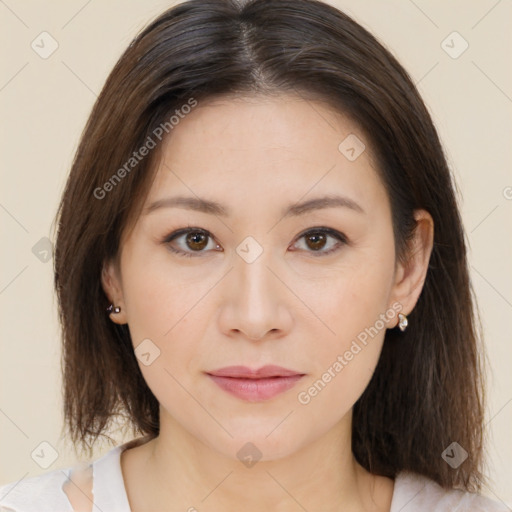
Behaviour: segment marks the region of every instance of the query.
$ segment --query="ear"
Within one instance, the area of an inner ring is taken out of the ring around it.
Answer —
[[[395,279],[391,294],[392,302],[399,302],[402,306],[402,311],[406,316],[413,310],[421,293],[427,273],[430,258],[433,246],[434,234],[434,223],[432,217],[426,210],[421,209],[414,211],[414,217],[416,221],[416,225],[412,239],[409,243],[409,249],[405,263],[397,263],[397,268],[395,274]]]
[[[118,313],[110,313],[111,320],[116,323],[122,325],[127,323],[126,309],[124,299],[121,280],[119,276],[118,265],[113,261],[106,261],[103,265],[101,276],[102,287],[109,300],[115,307],[119,306],[122,310]]]

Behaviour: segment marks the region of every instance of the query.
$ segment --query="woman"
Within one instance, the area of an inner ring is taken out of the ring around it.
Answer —
[[[63,332],[64,404],[69,436],[88,450],[117,416],[125,417],[141,437],[117,447],[89,465],[58,470],[1,488],[1,505],[7,510],[187,511],[269,510],[420,511],[476,510],[499,511],[507,508],[478,494],[482,487],[483,394],[478,341],[462,225],[447,164],[433,122],[407,73],[373,36],[340,11],[314,0],[191,1],[174,6],[155,20],[130,45],[110,75],[90,117],[77,152],[59,210],[55,260],[55,280]]]

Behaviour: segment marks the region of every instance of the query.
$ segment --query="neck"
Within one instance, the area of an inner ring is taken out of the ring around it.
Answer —
[[[200,441],[169,416],[161,415],[160,435],[145,445],[144,459],[140,466],[139,485],[143,488],[145,509],[200,511],[212,510],[258,512],[266,509],[279,512],[304,510],[343,511],[389,511],[392,494],[392,481],[369,473],[356,462],[351,450],[351,416],[345,419],[317,440],[304,446],[287,456],[272,460],[261,459],[251,465],[247,460],[245,464],[235,457],[229,457]],[[134,505],[133,512],[138,510]]]

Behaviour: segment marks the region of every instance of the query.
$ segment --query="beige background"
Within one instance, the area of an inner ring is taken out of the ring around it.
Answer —
[[[59,334],[52,282],[52,261],[44,262],[44,244],[35,255],[32,249],[44,237],[52,237],[51,224],[78,139],[96,97],[114,63],[136,33],[173,2],[157,1],[54,0],[51,4],[32,0],[0,0],[2,51],[0,88],[2,181],[0,204],[2,259],[0,280],[1,348],[0,440],[0,484],[75,464],[76,459],[68,442],[59,438],[62,426]],[[428,0],[330,0],[372,31],[399,58],[417,84],[434,117],[460,188],[462,212],[469,243],[472,275],[484,322],[490,365],[488,423],[491,435],[489,446],[489,473],[494,483],[485,493],[512,506],[512,445],[510,431],[512,420],[511,324],[512,308],[512,200],[511,149],[512,75],[510,65],[512,4],[505,0],[457,1]],[[58,451],[58,458],[45,470],[32,459],[31,454],[45,440]],[[44,60],[30,46],[45,30],[59,43],[56,51]],[[462,40],[449,35],[456,30],[470,46],[457,58],[451,57],[464,46]],[[97,447],[96,458],[111,448],[110,444]]]

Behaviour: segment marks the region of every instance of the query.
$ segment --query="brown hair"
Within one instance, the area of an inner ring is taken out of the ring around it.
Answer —
[[[374,376],[353,409],[352,449],[358,462],[370,472],[394,478],[399,471],[408,470],[430,477],[444,487],[458,487],[468,490],[480,490],[483,442],[483,374],[478,341],[481,337],[476,303],[469,277],[464,234],[451,176],[434,124],[411,79],[394,57],[368,32],[340,10],[315,0],[251,0],[241,4],[233,0],[191,0],[169,9],[147,26],[131,43],[112,70],[85,127],[59,208],[54,270],[63,338],[63,395],[65,419],[73,442],[89,448],[118,415],[127,419],[133,430],[154,437],[159,433],[159,403],[144,381],[137,362],[127,326],[112,323],[105,311],[108,302],[100,282],[103,262],[118,258],[121,235],[138,215],[153,179],[161,144],[114,183],[111,179],[169,116],[184,104],[223,95],[294,93],[322,100],[355,121],[364,132],[378,161],[378,169],[390,199],[397,258],[406,260],[409,241],[414,228],[413,209],[424,208],[432,215],[435,225],[434,244],[422,293],[410,317],[407,331],[388,330]],[[458,469],[452,469],[440,455],[455,440],[470,454]]]

